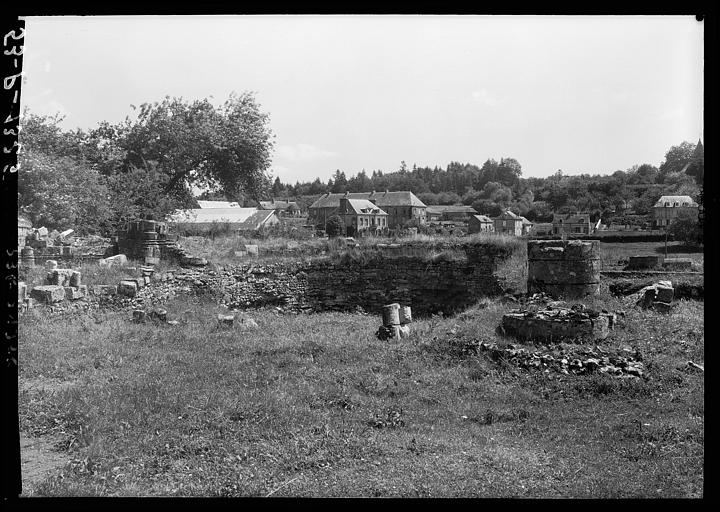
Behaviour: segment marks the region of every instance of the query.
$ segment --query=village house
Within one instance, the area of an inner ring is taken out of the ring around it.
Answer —
[[[495,233],[502,234],[508,234],[516,236],[522,236],[524,233],[524,220],[530,222],[509,210],[505,210],[501,215],[493,218],[494,228]]]
[[[588,234],[592,233],[594,230],[589,213],[560,214],[554,213],[553,216],[553,234],[559,235]]]
[[[478,213],[475,209],[470,206],[460,205],[428,205],[426,212],[426,219],[428,222],[447,221],[458,221],[467,222],[474,215]]]
[[[655,228],[663,228],[670,225],[680,212],[690,212],[693,216],[698,216],[699,207],[698,203],[693,200],[690,196],[685,195],[671,196],[670,195],[660,197],[653,207],[654,217],[653,223]]]
[[[323,195],[308,208],[309,218],[309,223],[324,229],[328,219],[334,215],[338,214],[341,198],[352,199],[363,199],[371,202],[387,214],[387,224],[389,228],[400,227],[408,223],[425,224],[426,220],[426,205],[410,191],[382,192],[368,192],[336,194],[327,193]]]
[[[379,230],[386,228],[388,223],[388,214],[367,199],[350,199],[343,196],[340,200],[337,214],[342,218],[346,231],[346,235],[351,237],[363,233],[370,232],[375,233]]]
[[[553,231],[553,223],[538,223],[533,225],[530,231],[530,234],[536,236],[543,236],[552,235]]]
[[[494,223],[492,219],[484,215],[472,215],[468,221],[468,233],[472,234],[482,232],[494,232]]]
[[[273,198],[271,201],[259,201],[260,208],[264,210],[275,210],[279,217],[299,217],[302,213],[300,208],[297,202],[288,200],[287,198],[283,200]]]

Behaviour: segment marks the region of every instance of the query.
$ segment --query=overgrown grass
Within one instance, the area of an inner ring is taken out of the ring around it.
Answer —
[[[57,435],[68,462],[59,475],[52,475],[35,488],[36,495],[150,496],[155,495],[266,496],[591,497],[695,497],[703,495],[704,427],[703,375],[687,366],[686,361],[704,362],[703,302],[682,301],[670,315],[628,308],[621,300],[604,295],[588,303],[594,307],[627,308],[626,322],[603,343],[604,349],[632,346],[642,351],[650,381],[526,372],[461,349],[462,339],[470,337],[506,344],[512,340],[497,337],[494,330],[509,307],[487,300],[453,318],[434,317],[414,323],[411,337],[399,342],[382,342],[374,337],[380,318],[357,314],[279,315],[271,310],[245,312],[259,323],[259,330],[217,329],[217,305],[197,299],[181,298],[167,305],[169,315],[182,321],[180,325],[132,324],[130,312],[109,312],[57,321],[32,310],[19,323],[20,405],[21,430],[33,436]],[[72,386],[41,390],[22,383],[44,381],[71,382]]]
[[[192,253],[219,264],[230,264],[253,260],[255,256],[236,256],[236,251],[243,251],[246,245],[258,245],[259,253],[258,259],[265,261],[323,256],[342,258],[347,254],[351,260],[373,259],[381,246],[393,246],[393,254],[414,257],[431,258],[456,258],[462,248],[475,245],[486,245],[512,251],[525,245],[525,240],[511,236],[481,233],[463,237],[419,235],[405,238],[367,237],[357,238],[353,244],[348,245],[344,238],[313,238],[305,240],[297,240],[285,237],[273,237],[265,239],[253,239],[235,236],[205,237],[182,237],[179,242]]]

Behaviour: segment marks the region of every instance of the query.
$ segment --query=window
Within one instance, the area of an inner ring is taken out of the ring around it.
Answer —
[[[683,202],[682,205],[683,207],[687,207],[688,205],[688,203],[687,202]]]
[[[665,202],[665,207],[669,207],[670,206],[670,202]]]
[[[675,207],[679,206],[679,204],[680,203],[676,202],[674,204]]]

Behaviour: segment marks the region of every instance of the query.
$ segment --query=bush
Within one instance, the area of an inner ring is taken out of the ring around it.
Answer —
[[[328,219],[326,226],[326,231],[329,237],[338,237],[344,235],[345,227],[342,219],[338,215],[334,215]]]
[[[689,245],[698,243],[703,244],[703,233],[700,227],[697,215],[687,211],[679,211],[677,217],[668,228],[668,234],[672,235],[675,240],[684,242]]]

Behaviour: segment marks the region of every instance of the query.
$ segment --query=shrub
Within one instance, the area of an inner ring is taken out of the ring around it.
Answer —
[[[329,237],[338,237],[343,235],[345,230],[344,224],[342,220],[338,215],[334,215],[328,219],[326,227],[326,231]]]

